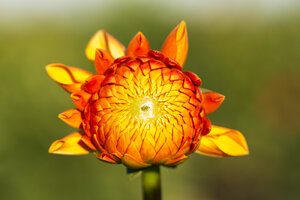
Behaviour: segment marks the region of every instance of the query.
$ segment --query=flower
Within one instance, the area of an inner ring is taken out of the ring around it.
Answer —
[[[51,64],[46,67],[49,76],[71,94],[71,98],[77,108],[68,110],[60,114],[59,118],[69,125],[80,130],[52,143],[49,149],[50,153],[73,155],[87,154],[93,152],[98,159],[111,163],[121,163],[130,168],[143,168],[153,165],[178,165],[188,158],[189,154],[196,152],[207,155],[221,157],[247,155],[248,151],[247,143],[243,135],[238,131],[211,125],[210,121],[206,116],[216,110],[222,103],[225,97],[220,94],[208,90],[200,89],[201,80],[196,74],[182,70],[188,52],[188,40],[185,22],[181,22],[168,36],[162,48],[161,52],[150,49],[148,41],[142,33],[137,33],[131,41],[126,52],[123,45],[112,36],[103,30],[98,31],[89,42],[85,51],[87,58],[94,62],[97,74],[93,74],[80,69],[59,64]]]

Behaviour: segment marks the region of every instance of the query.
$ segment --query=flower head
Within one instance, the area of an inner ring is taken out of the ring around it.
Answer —
[[[127,51],[121,43],[103,30],[98,31],[89,42],[86,49],[86,56],[95,63],[96,75],[80,69],[59,64],[51,64],[46,67],[48,74],[67,91],[71,94],[71,98],[77,108],[68,110],[60,114],[59,118],[69,125],[80,130],[62,139],[55,141],[49,149],[49,153],[78,155],[93,152],[98,159],[112,163],[122,163],[130,168],[143,168],[154,164],[171,165],[177,165],[187,159],[188,155],[196,151],[203,154],[215,156],[233,156],[244,155],[248,153],[248,147],[242,134],[238,131],[211,125],[210,121],[206,116],[217,109],[224,100],[224,96],[214,92],[200,89],[201,79],[193,73],[181,70],[187,57],[188,43],[186,26],[185,22],[181,22],[168,36],[162,48],[161,52],[150,49],[149,44],[145,36],[140,32],[136,34],[129,44]]]

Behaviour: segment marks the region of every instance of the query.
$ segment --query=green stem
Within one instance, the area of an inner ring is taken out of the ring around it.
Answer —
[[[142,183],[144,200],[161,200],[161,187],[160,170],[159,165],[154,165],[152,166],[147,168],[143,170],[142,177]]]

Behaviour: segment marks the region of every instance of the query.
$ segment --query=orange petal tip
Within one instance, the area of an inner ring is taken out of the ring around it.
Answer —
[[[96,49],[95,62],[95,69],[96,67],[97,74],[104,74],[106,70],[107,70],[109,66],[113,64],[114,60],[114,59],[108,51],[101,49]]]
[[[133,38],[129,44],[127,52],[127,56],[134,57],[142,56],[147,55],[148,51],[149,53],[150,47],[148,41],[144,35],[140,32],[138,32]]]
[[[218,109],[221,104],[222,104],[225,99],[225,96],[221,94],[214,92],[208,91],[210,92],[206,92],[202,93],[203,97],[203,106],[206,113],[207,114],[209,114],[213,112]]]
[[[162,52],[165,56],[175,60],[179,63],[181,67],[184,65],[187,56],[188,48],[188,39],[186,25],[185,21],[182,21],[169,35],[164,43],[163,47],[162,48]]]
[[[64,122],[72,127],[76,128],[80,128],[82,123],[82,114],[79,110],[75,109],[72,109],[68,110],[58,115],[59,118]]]

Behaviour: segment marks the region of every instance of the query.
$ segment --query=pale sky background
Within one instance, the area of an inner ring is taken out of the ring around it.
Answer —
[[[81,12],[97,11],[99,12],[104,11],[107,9],[113,9],[110,7],[120,5],[121,9],[126,4],[128,5],[141,4],[141,1],[146,6],[156,7],[154,6],[164,7],[168,10],[175,10],[182,13],[186,12],[190,15],[203,15],[207,17],[226,12],[237,12],[242,13],[248,10],[255,10],[263,15],[268,16],[284,12],[289,12],[289,10],[299,10],[300,6],[300,0],[154,0],[148,1],[128,0],[124,1],[118,0],[0,0],[0,22],[21,22],[31,20],[35,17],[41,17],[45,18],[49,17],[54,18],[62,18],[80,11]]]

